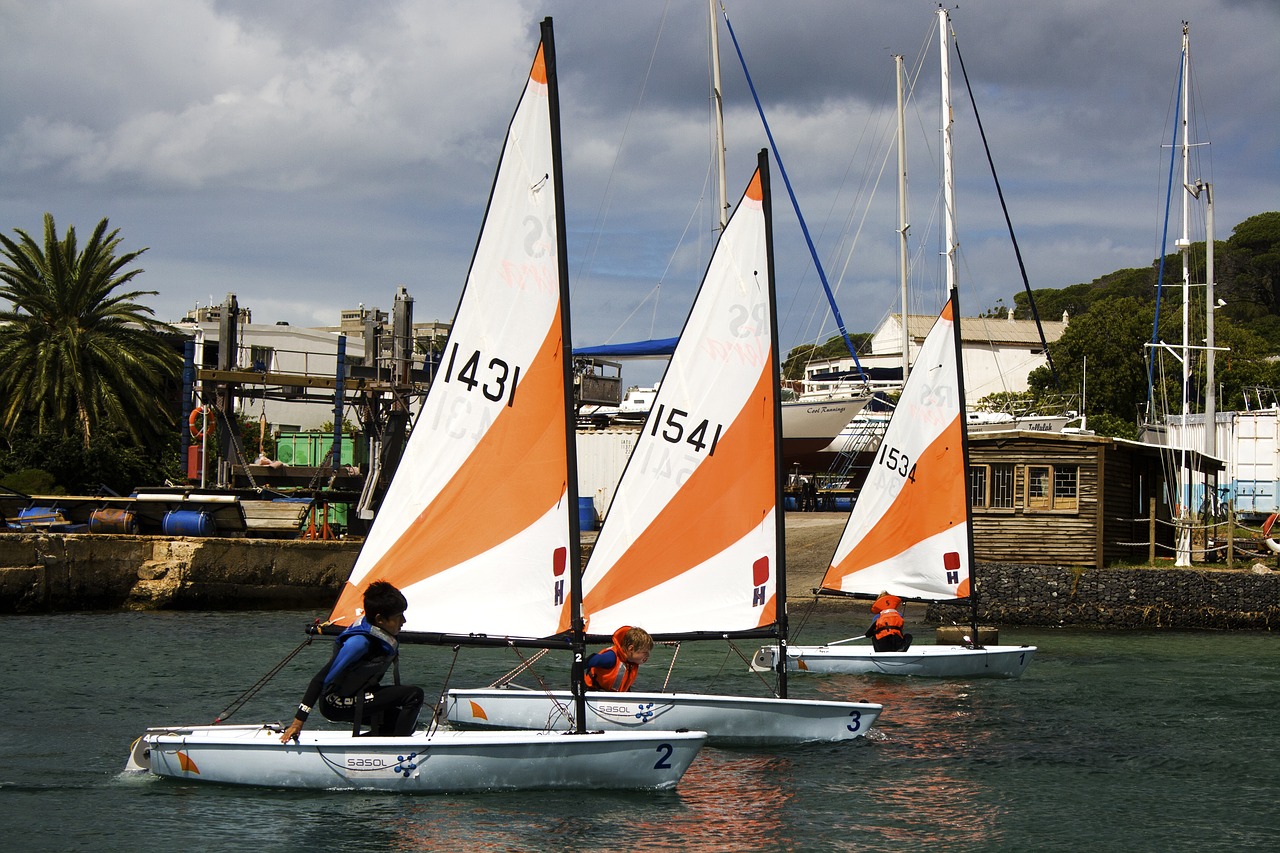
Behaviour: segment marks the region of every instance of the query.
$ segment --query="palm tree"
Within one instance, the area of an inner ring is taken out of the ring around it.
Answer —
[[[148,446],[172,431],[174,419],[164,400],[164,384],[180,374],[181,356],[159,334],[175,330],[153,318],[153,310],[134,300],[157,291],[116,292],[142,272],[142,268],[127,269],[146,249],[115,255],[119,242],[118,229],[108,232],[108,219],[101,219],[83,250],[78,250],[74,226],[59,241],[53,216],[45,213],[43,245],[19,228],[16,241],[0,233],[0,298],[12,303],[0,311],[0,426],[11,434],[19,427],[41,433],[79,434],[85,448],[102,429],[119,429],[139,445]]]

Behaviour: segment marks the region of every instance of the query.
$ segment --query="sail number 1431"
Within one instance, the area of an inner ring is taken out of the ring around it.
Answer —
[[[505,360],[495,357],[489,359],[485,365],[481,366],[483,359],[478,349],[463,361],[454,374],[455,366],[458,359],[458,344],[454,343],[451,349],[444,378],[445,382],[457,381],[471,390],[480,389],[486,399],[495,402],[505,401],[505,405],[509,407],[513,405],[520,374],[520,366],[510,367]]]

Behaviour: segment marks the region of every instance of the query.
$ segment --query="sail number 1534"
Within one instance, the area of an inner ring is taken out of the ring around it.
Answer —
[[[876,464],[883,465],[890,470],[911,481],[915,481],[916,466],[907,455],[895,448],[882,444]]]

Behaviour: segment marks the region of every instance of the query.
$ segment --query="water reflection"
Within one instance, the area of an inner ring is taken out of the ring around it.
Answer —
[[[882,704],[885,709],[868,738],[875,742],[874,773],[864,792],[881,820],[862,827],[887,846],[909,843],[921,846],[992,842],[994,828],[1008,810],[985,782],[975,778],[967,761],[983,754],[994,742],[989,715],[1000,713],[975,684],[965,681],[879,678],[856,676],[832,676],[815,681],[817,693],[836,700],[848,697]],[[977,803],[985,804],[980,812],[974,809]]]
[[[482,853],[528,849],[576,851],[640,849],[659,851],[722,851],[726,849],[789,849],[789,834],[784,820],[787,803],[794,795],[792,758],[779,754],[738,753],[707,748],[689,769],[676,792],[536,792],[432,798],[429,802],[412,801],[377,845],[385,849],[425,851],[465,849]]]

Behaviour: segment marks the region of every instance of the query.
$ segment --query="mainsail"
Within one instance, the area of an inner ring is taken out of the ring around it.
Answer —
[[[556,632],[562,604],[570,599],[568,564],[575,500],[564,361],[569,332],[557,224],[561,220],[552,108],[543,40],[509,128],[478,243],[437,376],[431,386],[394,479],[330,620],[343,625],[355,619],[364,588],[373,580],[387,580],[401,588],[409,602],[405,631],[485,634],[500,637],[546,637]]]
[[[884,590],[909,599],[950,600],[970,597],[971,558],[963,404],[957,345],[957,301],[954,292],[923,344],[822,583],[822,590],[872,596]]]
[[[583,610],[589,634],[606,636],[623,624],[641,625],[655,635],[757,631],[777,621],[779,529],[776,442],[778,385],[766,213],[761,170],[757,170],[719,241],[647,419],[620,482],[583,576]],[[569,626],[566,609],[560,627]]]

